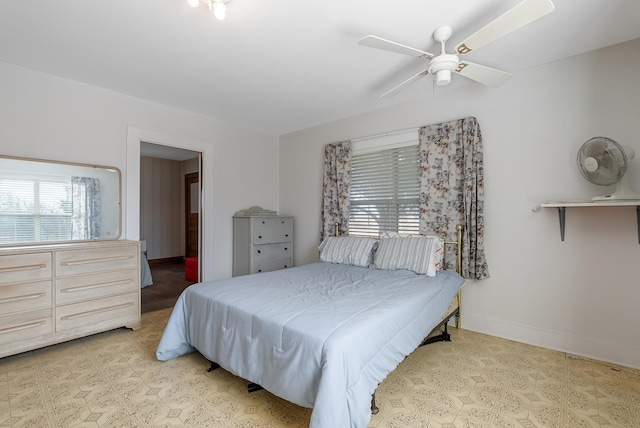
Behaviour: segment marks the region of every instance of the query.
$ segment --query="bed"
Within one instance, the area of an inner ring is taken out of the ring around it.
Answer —
[[[140,266],[141,278],[141,288],[144,288],[148,286],[153,285],[153,281],[151,272],[146,253],[146,251],[141,251],[140,261],[141,267]]]
[[[156,357],[163,362],[196,350],[215,364],[295,404],[313,408],[310,426],[314,428],[365,427],[369,422],[374,404],[372,398],[377,386],[408,355],[416,349],[437,326],[444,325],[458,310],[458,294],[465,280],[455,271],[438,270],[437,249],[442,241],[435,240],[427,246],[418,238],[374,241],[364,238],[334,237],[330,244],[321,247],[321,261],[289,269],[194,284],[186,289],[178,299],[158,346]],[[409,258],[420,265],[401,266]],[[385,262],[394,266],[382,269]]]

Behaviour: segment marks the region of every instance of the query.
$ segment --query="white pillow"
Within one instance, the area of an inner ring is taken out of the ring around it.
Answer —
[[[433,275],[429,276],[435,276],[435,271],[445,269],[444,264],[444,239],[437,237],[433,237],[436,241],[432,255],[432,262],[434,270]]]
[[[378,243],[375,239],[360,237],[326,237],[318,248],[320,252],[320,257],[321,261],[367,267],[371,264],[373,251]]]
[[[430,276],[434,276],[436,271],[444,269],[444,239],[434,235],[423,235],[407,233],[403,233],[392,231],[384,231],[379,234],[380,239],[391,238],[401,238],[424,237],[433,237],[437,243],[433,248],[432,258],[433,266],[430,266],[428,274]]]
[[[374,267],[381,269],[405,269],[429,276],[435,276],[438,269],[442,262],[442,247],[443,243],[440,238],[433,236],[413,236],[409,238],[389,238],[381,239],[375,253],[374,262]]]

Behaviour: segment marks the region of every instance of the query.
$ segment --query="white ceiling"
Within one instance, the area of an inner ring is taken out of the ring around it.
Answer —
[[[60,0],[48,1],[1,0],[0,5],[0,60],[32,69],[83,82],[140,98],[223,119],[278,135],[334,120],[400,103],[428,97],[451,87],[434,87],[430,79],[425,78],[391,99],[379,99],[380,95],[427,66],[421,60],[357,45],[359,38],[371,34],[434,53],[438,50],[430,35],[440,25],[453,25],[454,33],[447,45],[449,50],[473,32],[517,4],[519,0],[234,0],[227,5],[227,19],[216,21],[204,5],[194,10],[183,0]],[[640,37],[640,0],[554,0],[556,8],[553,13],[465,57],[469,60],[513,73],[558,59]],[[454,75],[454,86],[479,84]]]

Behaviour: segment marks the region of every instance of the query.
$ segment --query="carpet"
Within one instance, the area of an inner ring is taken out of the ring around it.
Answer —
[[[141,330],[133,331],[123,328],[0,359],[0,427],[232,427],[255,428],[308,426],[311,410],[294,405],[263,390],[248,394],[246,381],[220,369],[208,372],[209,363],[198,352],[165,362],[156,361],[155,350],[172,309],[143,313]],[[452,341],[430,344],[415,351],[379,386],[376,396],[380,412],[372,417],[369,427],[640,427],[640,371],[575,357],[565,354],[463,330],[452,328]]]

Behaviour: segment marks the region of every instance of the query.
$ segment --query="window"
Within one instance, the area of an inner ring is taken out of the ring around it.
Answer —
[[[351,163],[351,180],[349,230],[349,235],[355,235],[377,237],[382,231],[395,231],[403,233],[419,233],[419,149],[416,135],[414,141],[374,148],[360,149],[354,146]]]
[[[6,244],[41,241],[61,241],[71,239],[72,220],[71,181],[58,181],[54,179],[24,178],[0,178],[0,244]]]

